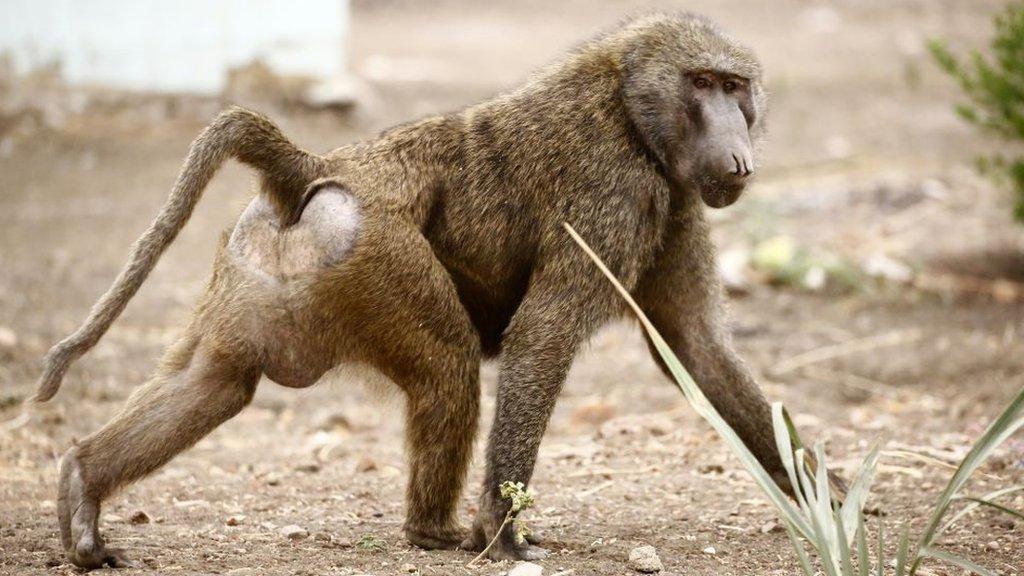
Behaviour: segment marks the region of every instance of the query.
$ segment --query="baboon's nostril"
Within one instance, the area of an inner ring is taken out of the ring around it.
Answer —
[[[738,176],[745,176],[745,172],[744,167],[740,159],[736,154],[732,154],[734,161],[735,169],[731,173]]]

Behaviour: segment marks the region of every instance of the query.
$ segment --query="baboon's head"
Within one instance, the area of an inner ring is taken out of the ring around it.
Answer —
[[[732,40],[705,18],[688,16],[654,16],[638,20],[623,30],[624,57],[622,61],[623,95],[631,119],[650,150],[659,160],[671,184],[686,192],[699,194],[708,206],[718,208],[728,206],[737,200],[755,170],[754,145],[758,141],[766,100],[762,86],[760,66],[752,51]]]

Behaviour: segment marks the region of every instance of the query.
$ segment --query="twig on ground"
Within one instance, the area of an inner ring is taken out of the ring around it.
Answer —
[[[651,466],[641,469],[609,469],[585,470],[572,473],[565,476],[568,478],[578,478],[594,476],[631,475],[647,474],[657,470],[658,466]]]
[[[579,499],[583,499],[588,497],[610,487],[614,485],[614,481],[608,480],[603,483],[585,490],[576,493],[575,497]]]
[[[915,329],[910,330],[898,330],[841,343],[822,347],[802,353],[779,362],[771,369],[771,373],[778,375],[786,373],[801,367],[826,361],[845,356],[884,347],[908,343],[919,339],[922,331]]]
[[[848,372],[816,366],[805,366],[804,371],[813,378],[826,379],[847,387],[870,394],[881,396],[891,399],[898,399],[901,391],[890,384]]]

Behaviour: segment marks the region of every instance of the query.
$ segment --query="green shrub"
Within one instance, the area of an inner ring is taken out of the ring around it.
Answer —
[[[1024,2],[1017,1],[1010,4],[1005,11],[994,18],[995,35],[990,44],[991,55],[987,56],[978,51],[973,52],[968,60],[963,61],[952,54],[945,44],[937,40],[930,41],[929,48],[940,67],[954,78],[962,88],[969,102],[956,107],[958,114],[971,123],[1012,143],[1024,143]],[[1009,185],[1016,196],[1014,217],[1024,223],[1024,154],[1011,155],[999,154],[978,160],[982,171]]]

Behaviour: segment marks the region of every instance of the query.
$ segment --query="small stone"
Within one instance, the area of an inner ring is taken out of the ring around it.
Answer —
[[[785,529],[778,523],[774,521],[769,521],[760,527],[761,533],[766,534],[777,532],[781,532]]]
[[[323,532],[318,532],[314,534],[314,541],[326,544],[330,544],[332,542],[332,538],[330,534]]]
[[[136,511],[130,516],[129,521],[132,524],[136,525],[143,524],[147,524],[151,522],[151,520],[147,513],[141,510]]]
[[[543,572],[543,568],[539,565],[531,562],[517,562],[513,568],[508,572],[508,576],[541,576]]]
[[[272,486],[277,486],[281,484],[281,478],[279,474],[271,473],[266,476],[265,481],[267,485]]]
[[[701,551],[704,553],[710,555],[715,555],[718,553],[717,552],[714,546],[708,546]]]
[[[655,573],[659,572],[663,569],[663,565],[653,546],[647,545],[632,549],[629,554],[628,566],[635,571],[643,573]]]
[[[246,519],[246,515],[237,514],[239,515],[232,515],[227,518],[225,522],[226,526],[238,526],[244,523]]]
[[[298,540],[305,539],[309,534],[307,530],[297,525],[287,525],[280,529],[281,535],[290,540],[296,541]]]
[[[16,333],[11,329],[5,326],[0,326],[0,348],[13,348],[19,343],[19,339]]]
[[[414,573],[419,572],[417,568],[414,564],[406,563],[401,566],[401,571],[408,573]]]
[[[996,541],[992,541],[988,542],[985,546],[986,550],[991,551],[999,551],[1000,549],[1000,544]]]
[[[725,472],[725,468],[720,464],[705,464],[698,466],[698,472],[702,474],[722,474]]]
[[[103,514],[103,521],[107,523],[120,523],[124,522],[124,518],[121,516],[113,513]]]
[[[370,457],[365,456],[356,464],[356,472],[363,473],[372,471],[377,470],[378,466],[376,462]]]
[[[616,416],[616,409],[614,405],[608,402],[597,401],[585,404],[574,410],[570,417],[573,422],[578,425],[586,425],[598,427]]]
[[[299,472],[308,473],[310,474],[319,472],[321,470],[321,466],[315,462],[306,462],[296,466],[295,470]]]

